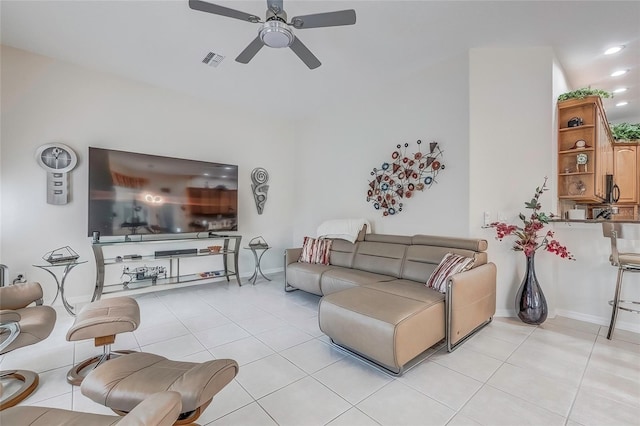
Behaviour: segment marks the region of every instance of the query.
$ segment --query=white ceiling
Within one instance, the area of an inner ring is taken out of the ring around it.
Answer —
[[[610,121],[631,120],[640,122],[640,2],[636,1],[358,1],[336,1],[284,0],[284,8],[289,17],[352,8],[357,12],[357,23],[352,26],[296,30],[296,34],[323,64],[317,70],[309,70],[290,49],[263,48],[248,65],[237,63],[233,59],[256,37],[259,25],[192,10],[186,0],[146,1],[20,1],[0,0],[2,44],[231,105],[264,110],[277,102],[279,112],[294,117],[312,113],[318,108],[335,104],[345,97],[355,97],[376,87],[412,77],[431,66],[475,47],[516,47],[553,46],[574,88],[587,86],[607,90],[622,86],[630,88],[627,92],[605,103]],[[264,17],[266,1],[212,1],[218,4]],[[216,69],[200,61],[210,50],[227,57]],[[603,50],[618,43],[627,46],[620,54],[604,57]],[[617,68],[630,69],[628,75],[614,79],[608,75]],[[615,107],[614,103],[624,99],[631,102],[626,108]]]

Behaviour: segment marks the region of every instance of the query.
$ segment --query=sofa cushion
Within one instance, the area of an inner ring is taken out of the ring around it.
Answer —
[[[451,253],[447,253],[438,266],[433,272],[427,281],[426,286],[442,293],[446,293],[446,281],[450,276],[467,270],[472,268],[475,259]]]
[[[478,253],[467,249],[425,245],[411,245],[407,249],[401,278],[420,282],[424,282],[428,279],[447,253],[453,253],[467,257],[473,257],[475,260],[473,266],[474,267],[487,263],[487,256],[485,252]],[[428,242],[424,238],[422,242]]]
[[[367,287],[358,287],[325,296],[321,299],[319,309],[319,319],[320,329],[336,343],[346,347],[395,372],[400,372],[403,366],[422,352],[444,338],[444,304],[442,300],[435,300],[431,302],[423,302],[410,298],[388,293]]]
[[[335,266],[318,264],[302,263],[294,262],[286,266],[286,279],[288,284],[299,289],[318,295],[322,295],[320,284],[321,277],[325,272],[335,268]]]
[[[426,287],[423,283],[419,283],[414,281],[401,279],[384,282],[369,283],[365,287],[377,290],[385,293],[392,294],[431,304],[440,302],[444,300],[445,295],[433,289]]]
[[[329,261],[330,249],[333,241],[329,239],[317,239],[310,237],[304,237],[303,247],[298,262],[329,265]]]
[[[354,258],[353,268],[385,275],[390,275],[397,279],[401,277],[402,266],[407,246],[399,243],[389,243],[373,241],[367,241],[365,236],[365,241],[358,243],[357,251]]]
[[[370,283],[385,281],[393,281],[395,278],[391,276],[353,269],[347,268],[334,268],[323,273],[320,281],[320,288],[323,294],[328,294],[354,287],[356,287]]]
[[[349,268],[352,267],[354,257],[357,245],[345,240],[339,239],[334,239],[331,247],[330,260],[330,264]]]

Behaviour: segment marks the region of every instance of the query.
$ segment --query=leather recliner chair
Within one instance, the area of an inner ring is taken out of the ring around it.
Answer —
[[[22,347],[37,343],[47,338],[53,329],[56,321],[56,311],[51,307],[42,305],[43,292],[39,283],[33,282],[0,287],[0,355]],[[27,397],[37,388],[39,379],[37,373],[25,370],[8,370],[0,372],[0,379],[3,383],[8,380],[18,380],[23,383],[18,389],[7,395],[2,395],[0,401],[0,410],[14,406]],[[0,381],[0,392],[4,387]],[[28,306],[34,303],[36,306]]]

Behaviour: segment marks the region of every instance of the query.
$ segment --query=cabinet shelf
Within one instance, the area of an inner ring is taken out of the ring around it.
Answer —
[[[560,132],[562,133],[567,132],[584,129],[591,129],[595,128],[595,125],[591,125],[587,124],[588,125],[583,125],[574,127],[570,127],[560,128],[559,131]]]
[[[595,152],[595,149],[593,148],[585,148],[581,149],[576,149],[562,150],[557,153],[561,154],[575,154],[583,152]]]
[[[571,172],[569,173],[560,173],[557,175],[562,176],[573,176],[588,175],[592,175],[595,173],[593,172]]]
[[[169,238],[163,239],[154,238],[146,240],[130,241],[106,241],[93,243],[92,247],[96,261],[96,281],[92,301],[99,300],[103,294],[107,294],[143,288],[183,283],[218,278],[225,278],[229,282],[231,277],[235,277],[238,285],[242,285],[239,277],[238,256],[242,237],[238,235],[227,235],[211,234],[206,237]],[[213,252],[205,248],[195,248],[196,252],[161,256],[155,254],[131,254],[105,257],[103,248],[110,246],[130,253],[136,249],[149,250],[148,245],[156,243],[193,243],[198,242],[210,245],[212,240],[222,240],[222,249],[218,252]],[[127,265],[161,261],[168,262],[169,271],[152,276],[146,275],[147,269],[139,279],[134,271],[122,273],[132,278],[129,282],[105,283],[105,267],[111,267],[115,265]],[[215,269],[207,272],[183,274],[180,273],[180,259],[210,258],[212,256],[222,256],[223,269]]]

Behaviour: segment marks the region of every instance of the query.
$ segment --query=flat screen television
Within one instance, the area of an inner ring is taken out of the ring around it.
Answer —
[[[89,147],[88,237],[97,231],[103,236],[114,236],[140,234],[168,234],[210,231],[236,231],[238,216],[237,190],[238,186],[238,165],[232,165]]]

